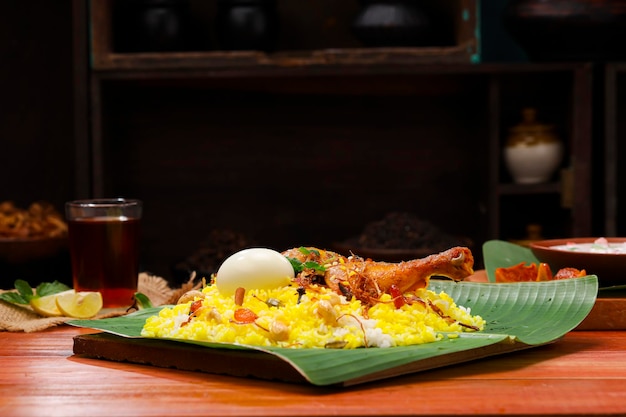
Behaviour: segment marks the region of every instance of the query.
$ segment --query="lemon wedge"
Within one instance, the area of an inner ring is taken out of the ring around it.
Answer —
[[[100,292],[68,292],[58,294],[55,301],[58,309],[63,315],[74,318],[85,319],[95,316],[103,307],[103,300]]]
[[[63,314],[58,308],[56,302],[56,298],[61,295],[66,294],[71,294],[75,292],[74,290],[67,290],[67,291],[31,299],[30,304],[34,311],[43,316],[49,317],[53,317],[62,316]]]

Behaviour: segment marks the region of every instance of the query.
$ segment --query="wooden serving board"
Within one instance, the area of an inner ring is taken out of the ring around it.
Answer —
[[[626,298],[616,297],[612,297],[604,298],[598,297],[592,309],[588,315],[575,330],[626,330]]]
[[[259,351],[208,348],[196,345],[162,340],[130,338],[122,337],[107,333],[74,336],[73,354],[94,358],[147,365],[191,371],[196,371],[242,377],[252,377],[290,382],[306,382],[305,378],[288,363],[275,356]]]
[[[261,351],[208,348],[191,344],[172,341],[123,337],[107,333],[90,334],[74,336],[73,354],[85,357],[183,370],[287,382],[308,383],[306,378],[287,362],[276,356]],[[418,372],[470,361],[487,357],[526,349],[534,346],[519,343],[505,342],[465,351],[452,353],[435,357],[426,361],[422,360],[344,381],[337,386],[349,386]]]

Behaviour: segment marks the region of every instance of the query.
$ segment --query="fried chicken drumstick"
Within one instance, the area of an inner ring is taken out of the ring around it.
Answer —
[[[310,247],[305,251],[295,248],[282,252],[285,257],[295,259],[302,263],[311,262],[324,266],[324,272],[305,268],[297,277],[301,283],[308,283],[315,282],[315,277],[321,277],[326,285],[339,294],[348,296],[352,295],[364,303],[371,305],[378,301],[383,293],[389,293],[392,288],[402,293],[426,287],[431,276],[441,276],[460,281],[473,273],[474,260],[470,249],[465,247],[454,247],[443,252],[431,255],[424,258],[398,263],[378,262],[356,256],[346,257],[337,253]]]

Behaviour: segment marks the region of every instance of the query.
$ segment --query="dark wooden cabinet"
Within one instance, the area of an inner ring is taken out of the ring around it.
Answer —
[[[120,52],[114,49],[111,2],[95,1],[84,11],[92,37],[88,89],[83,99],[90,113],[90,122],[77,137],[77,171],[88,180],[79,185],[78,194],[98,196],[127,195],[145,200],[143,260],[147,269],[168,277],[172,264],[190,254],[213,229],[232,229],[248,234],[256,244],[280,249],[301,245],[329,246],[359,233],[364,225],[394,211],[411,212],[439,226],[442,230],[472,238],[479,263],[481,243],[492,238],[514,239],[523,237],[527,223],[541,223],[547,236],[589,235],[592,231],[591,168],[592,66],[587,64],[475,64],[470,57],[457,54],[460,43],[441,48],[366,48],[349,42],[345,30],[339,30],[345,47],[265,52],[190,51],[155,53]],[[519,121],[519,113],[524,106],[536,106],[544,118],[557,126],[567,151],[559,174],[550,183],[528,186],[513,184],[502,163],[502,147],[509,127]],[[452,7],[467,7],[476,3],[459,0]]]
[[[492,238],[517,239],[524,237],[528,224],[540,224],[546,237],[571,236],[583,236],[592,234],[592,213],[593,203],[591,198],[593,182],[592,155],[592,110],[593,68],[591,64],[577,64],[572,66],[546,65],[517,65],[512,73],[496,71],[493,76],[490,94],[492,115],[490,121],[492,132],[490,167],[491,200],[490,211]],[[510,127],[518,123],[521,117],[520,109],[526,106],[535,107],[542,120],[556,126],[557,135],[565,142],[565,157],[560,169],[549,183],[527,185],[513,183],[503,163],[502,150]]]
[[[605,198],[604,225],[606,236],[626,236],[626,220],[620,215],[626,202],[626,170],[622,162],[626,156],[626,145],[623,140],[626,134],[626,63],[609,63],[604,68],[603,108],[604,112],[603,128],[604,138],[603,171],[605,182]]]

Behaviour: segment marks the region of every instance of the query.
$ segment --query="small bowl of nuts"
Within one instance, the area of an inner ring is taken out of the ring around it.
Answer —
[[[17,264],[53,257],[67,250],[68,242],[67,226],[62,215],[48,202],[36,202],[25,208],[20,208],[10,201],[0,202],[0,263]]]

